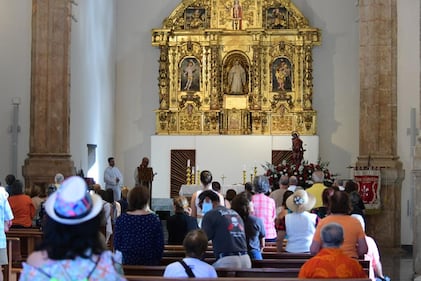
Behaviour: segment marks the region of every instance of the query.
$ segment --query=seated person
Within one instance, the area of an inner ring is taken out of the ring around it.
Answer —
[[[200,229],[196,229],[187,233],[186,237],[184,239],[183,244],[185,251],[186,256],[183,260],[171,263],[166,268],[164,273],[164,277],[185,277],[208,278],[217,278],[217,274],[215,270],[212,266],[205,262],[201,261],[203,256],[206,251],[208,244],[208,239],[205,232]]]
[[[370,265],[369,276],[372,281],[380,280],[385,281],[390,281],[389,277],[383,275],[382,264],[381,264],[379,251],[377,245],[375,241],[372,237],[366,235],[365,237],[367,244],[368,248],[368,252],[364,255],[364,259],[370,261]],[[357,214],[352,214],[352,216],[358,219],[362,226],[365,231],[365,224],[364,220],[362,216]]]
[[[122,256],[122,263],[129,265],[159,265],[163,254],[164,246],[164,236],[161,222],[158,216],[150,211],[148,203],[149,201],[149,188],[138,186],[130,190],[128,196],[128,211],[122,214],[117,218],[114,231],[114,246],[115,250],[121,252]]]
[[[329,223],[322,228],[320,234],[323,247],[316,255],[303,264],[299,272],[298,278],[367,278],[367,276],[359,262],[357,260],[346,255],[340,248],[344,240],[344,231],[341,225],[337,223]]]
[[[11,192],[8,200],[14,216],[12,223],[12,228],[28,228],[32,227],[32,221],[35,215],[35,208],[31,199],[29,196],[23,193],[23,183],[19,180],[15,180],[11,187]]]
[[[284,222],[284,230],[279,230],[278,240],[282,242],[286,234],[288,237],[285,251],[295,253],[304,253],[309,252],[313,237],[318,221],[318,215],[307,212],[312,209],[315,203],[315,198],[304,190],[298,189],[286,199],[286,206],[293,212],[286,215],[283,220]]]
[[[197,219],[190,216],[191,209],[189,206],[187,199],[183,196],[180,196],[173,199],[173,203],[175,214],[168,218],[167,222],[168,240],[168,244],[173,245],[181,245],[187,233],[190,231],[198,228]]]
[[[206,233],[209,240],[212,240],[214,254],[217,260],[213,265],[215,268],[220,267],[243,268],[251,268],[251,261],[247,251],[247,244],[244,224],[239,214],[233,210],[220,205],[220,200],[218,194],[211,190],[204,190],[199,197],[199,204],[202,210],[205,203],[211,203],[211,209],[204,215],[202,223],[202,228]]]

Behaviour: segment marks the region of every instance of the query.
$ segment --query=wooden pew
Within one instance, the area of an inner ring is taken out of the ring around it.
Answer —
[[[175,281],[186,280],[186,278],[166,278],[159,276],[139,276],[125,275],[126,279],[129,281]],[[359,278],[337,279],[332,279],[305,279],[307,281],[372,281],[368,278]],[[259,278],[258,281],[301,281],[304,279],[295,278],[283,278],[278,277],[270,278],[266,277],[264,278]],[[200,281],[228,281],[233,280],[232,277],[220,277],[216,278],[200,278]],[[256,278],[252,277],[236,277],[234,281],[256,281]]]
[[[34,251],[36,245],[41,241],[42,237],[43,234],[41,230],[37,228],[12,228],[7,232],[6,233],[6,237],[12,237],[19,238],[21,246],[21,254],[23,259],[26,259],[27,256]]]
[[[298,277],[299,268],[252,268],[248,269],[228,268],[216,268],[216,271],[219,277],[258,277]],[[128,265],[123,265],[123,270],[125,275],[134,276],[163,276],[166,266],[150,266]]]

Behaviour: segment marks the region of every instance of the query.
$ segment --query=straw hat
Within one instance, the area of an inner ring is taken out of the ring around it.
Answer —
[[[292,212],[296,212],[301,213],[301,212],[311,210],[314,206],[316,202],[316,200],[314,196],[310,194],[309,194],[304,190],[300,189],[298,190],[297,190],[291,195],[287,198],[286,203],[287,208],[291,210]]]
[[[102,209],[103,206],[101,197],[95,194],[91,195],[88,191],[86,183],[81,177],[73,176],[64,180],[60,188],[49,196],[45,204],[46,212],[50,218],[57,222],[68,225],[73,225],[88,221],[98,215]]]

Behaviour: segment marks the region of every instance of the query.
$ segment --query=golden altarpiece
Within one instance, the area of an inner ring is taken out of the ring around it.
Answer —
[[[160,48],[159,67],[159,108],[156,112],[156,134],[164,135],[290,135],[292,130],[304,135],[315,135],[317,128],[317,113],[312,107],[313,90],[312,77],[312,48],[320,43],[321,37],[320,30],[309,26],[308,21],[290,0],[183,0],[164,21],[162,28],[152,30],[152,45]]]

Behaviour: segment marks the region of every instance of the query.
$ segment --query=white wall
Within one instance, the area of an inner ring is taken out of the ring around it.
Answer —
[[[159,107],[158,90],[158,66],[159,50],[151,46],[151,30],[161,26],[163,19],[167,17],[180,1],[170,0],[126,0],[117,2],[117,60],[116,64],[117,74],[116,103],[116,128],[115,135],[117,164],[124,175],[128,186],[134,186],[134,172],[143,157],[151,155],[151,135],[155,135],[155,115],[154,110]]]
[[[416,111],[416,125],[419,130],[420,103],[420,1],[398,1],[398,39],[398,83],[397,87],[398,95],[398,128],[397,135],[398,141],[397,152],[405,170],[405,179],[402,186],[401,233],[401,238],[402,244],[413,244],[413,232],[407,230],[412,228],[412,219],[414,202],[412,200],[413,184],[411,175],[412,165],[412,151],[410,143],[410,137],[407,131],[410,126],[410,112],[413,107]]]
[[[30,81],[31,23],[32,1],[28,0],[11,1],[7,0],[0,0],[0,104],[0,153],[1,157],[0,166],[0,181],[5,185],[4,179],[7,174],[12,173],[16,170],[18,179],[22,179],[21,167],[23,164],[29,150],[29,120],[30,98]],[[9,129],[12,124],[12,117],[13,109],[12,98],[20,98],[21,102],[19,106],[19,124],[21,129],[18,135],[18,163],[17,167],[12,167],[12,156],[11,149],[12,141]]]
[[[98,183],[103,184],[103,172],[107,165],[107,158],[115,153],[114,140],[114,117],[116,108],[115,95],[115,78],[116,74],[115,67],[116,45],[116,8],[114,0],[85,0],[77,1],[78,5],[73,7],[73,14],[77,21],[72,21],[71,48],[71,96],[70,149],[75,166],[78,170],[82,168],[86,176],[93,177]],[[97,144],[96,164],[88,171],[87,144]]]

